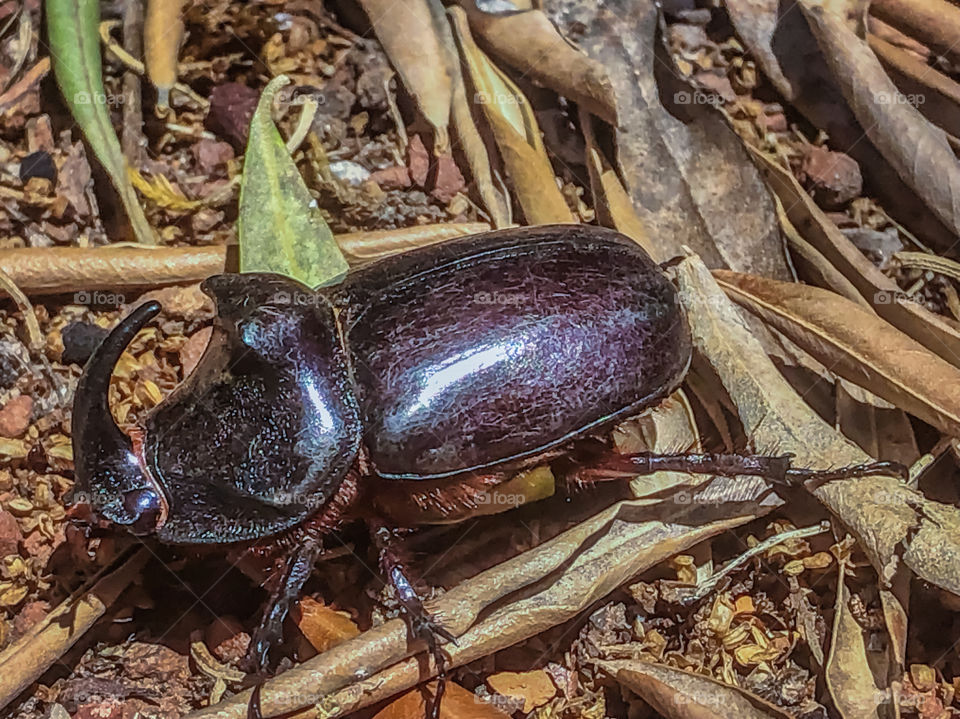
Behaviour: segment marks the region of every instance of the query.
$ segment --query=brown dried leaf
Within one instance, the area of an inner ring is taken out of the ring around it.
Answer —
[[[359,634],[359,629],[356,624],[346,613],[337,611],[309,596],[305,596],[299,602],[297,607],[294,611],[294,617],[300,630],[311,644],[318,652],[322,652]]]
[[[588,57],[563,38],[544,13],[536,9],[519,12],[498,14],[485,12],[477,7],[476,0],[464,0],[460,4],[466,9],[471,29],[494,56],[519,72],[521,76],[552,89],[612,125],[617,126],[616,98],[604,66]],[[523,42],[516,42],[516,38],[523,38]]]
[[[461,49],[461,53],[475,91],[474,100],[479,104],[490,127],[525,218],[530,225],[573,222],[573,217],[558,187],[554,171],[543,145],[540,129],[530,104],[520,90],[478,47],[471,36],[464,11],[458,7],[451,7],[448,11]]]
[[[784,205],[787,216],[804,237],[847,278],[870,303],[877,314],[952,364],[960,366],[960,328],[954,322],[933,313],[917,303],[900,301],[902,294],[895,282],[886,276],[862,254],[810,198],[790,172],[781,167],[765,153],[753,152],[767,181]]]
[[[375,33],[406,88],[415,99],[425,118],[436,129],[435,151],[442,154],[448,146],[448,125],[453,94],[453,84],[446,54],[436,24],[444,21],[441,11],[434,13],[434,0],[360,0],[360,4],[369,17]]]
[[[818,288],[718,270],[715,274],[718,282],[734,300],[782,332],[831,371],[887,400],[951,435],[960,436],[960,371],[909,337],[876,316],[837,294]]]
[[[637,660],[599,661],[598,666],[613,676],[624,686],[639,695],[659,714],[669,719],[717,719],[734,716],[742,719],[786,719],[792,715],[741,688],[729,685],[702,674],[684,671],[670,666]]]
[[[844,97],[869,138],[902,178],[917,194],[948,229],[960,235],[960,166],[943,131],[930,123],[898,90],[866,43],[849,28],[842,18],[820,4],[822,0],[798,0]]]
[[[693,92],[669,72],[654,72],[657,65],[672,63],[657,38],[658,10],[653,1],[615,0],[603,3],[580,3],[552,16],[562,28],[580,28],[577,40],[591,58],[605,65],[617,98],[620,125],[616,130],[616,156],[611,158],[654,248],[653,258],[662,261],[681,254],[681,247],[690,247],[712,267],[727,267],[785,279],[791,278],[777,224],[773,202],[739,139],[716,108],[692,102]]]
[[[888,714],[880,709],[881,705],[889,701],[881,687],[886,686],[886,678],[878,665],[885,658],[875,651],[869,659],[864,630],[853,615],[850,608],[850,594],[843,577],[849,564],[845,561],[838,564],[838,579],[833,627],[830,650],[825,669],[827,686],[838,710],[845,719],[862,719],[873,717],[880,719]],[[875,675],[873,669],[877,669],[879,675]]]
[[[548,674],[542,669],[523,672],[501,672],[487,677],[486,682],[492,690],[504,697],[520,699],[523,703],[521,711],[526,714],[550,701],[557,693],[556,687]]]
[[[440,719],[506,719],[510,716],[491,703],[482,700],[456,683],[448,682],[439,713]],[[374,719],[422,719],[425,715],[425,701],[422,693],[418,688],[407,692],[390,703],[374,716]]]
[[[865,462],[868,457],[819,418],[789,386],[747,330],[701,262],[690,259],[678,266],[678,278],[696,346],[705,354],[738,409],[742,424],[757,453],[793,452],[797,466],[826,468]],[[811,491],[855,536],[886,586],[896,573],[901,559],[916,575],[960,596],[960,509],[930,500],[891,477],[863,477],[824,484]],[[899,626],[903,617],[887,617],[888,624]]]

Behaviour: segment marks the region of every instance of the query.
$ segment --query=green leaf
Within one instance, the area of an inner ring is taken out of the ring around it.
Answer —
[[[46,11],[53,69],[58,84],[74,119],[97,158],[106,170],[119,195],[138,242],[157,245],[157,237],[148,222],[127,174],[127,164],[111,122],[108,106],[113,97],[104,91],[98,30],[99,22],[99,0],[46,0]]]
[[[311,287],[335,284],[346,275],[348,266],[330,230],[316,206],[271,117],[273,98],[278,90],[291,81],[282,75],[270,81],[264,90],[252,119],[245,157],[239,204],[238,232],[240,272],[272,272],[292,277]]]

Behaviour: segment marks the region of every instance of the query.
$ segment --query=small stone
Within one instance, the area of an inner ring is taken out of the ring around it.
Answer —
[[[446,154],[437,158],[437,171],[434,186],[431,190],[431,195],[440,201],[445,203],[450,201],[465,188],[465,181],[452,155]]]
[[[72,364],[83,365],[109,333],[107,329],[85,322],[72,322],[64,327],[61,332],[61,336],[63,344],[63,351],[61,355],[61,362],[65,364]]]
[[[839,209],[861,194],[863,183],[860,168],[856,161],[846,154],[832,151],[823,146],[813,146],[807,151],[800,168],[806,185],[812,192],[814,200],[822,207],[828,210]]]
[[[222,168],[236,156],[232,146],[226,142],[205,138],[192,145],[191,149],[199,169],[205,174],[210,175],[215,171]]]
[[[214,87],[210,95],[210,107],[205,121],[208,129],[226,139],[236,151],[242,152],[246,144],[250,123],[259,100],[259,93],[254,89],[239,83],[232,82]]]
[[[30,426],[33,406],[33,399],[27,395],[21,395],[8,401],[0,410],[0,436],[11,438],[20,438]]]
[[[407,188],[411,186],[411,179],[409,171],[405,166],[393,166],[376,171],[371,174],[370,179],[374,181],[382,188],[386,190]]]
[[[220,662],[236,664],[244,658],[251,640],[250,635],[244,631],[243,627],[239,620],[231,616],[224,616],[210,624],[205,631],[205,641],[211,652]]]
[[[14,515],[4,510],[0,510],[0,558],[19,553],[19,546],[22,536],[18,521]]]
[[[410,140],[407,150],[407,165],[411,179],[416,186],[421,187],[425,187],[428,179],[430,163],[430,156],[419,135],[414,135]]]

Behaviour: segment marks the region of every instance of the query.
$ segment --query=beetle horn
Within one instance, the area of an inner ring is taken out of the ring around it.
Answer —
[[[109,500],[109,496],[121,490],[124,477],[139,473],[137,467],[132,465],[132,441],[116,424],[109,408],[108,391],[113,368],[128,345],[139,331],[161,311],[159,302],[151,301],[140,306],[117,325],[94,352],[85,367],[76,389],[72,418],[72,430],[75,471],[78,488],[98,496],[90,497],[91,504],[98,506]]]

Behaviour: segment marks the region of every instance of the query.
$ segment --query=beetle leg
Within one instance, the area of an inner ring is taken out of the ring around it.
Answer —
[[[797,486],[811,480],[818,483],[857,476],[892,475],[907,479],[909,469],[897,462],[879,461],[825,470],[795,468],[791,466],[792,454],[773,456],[706,453],[688,453],[666,454],[644,453],[620,454],[606,447],[587,441],[575,446],[571,459],[575,464],[568,476],[571,481],[584,484],[639,475],[648,475],[658,471],[676,471],[733,477],[739,475],[762,477],[776,484],[787,486]]]
[[[428,701],[427,712],[428,719],[438,719],[440,703],[445,690],[447,659],[438,639],[442,638],[456,645],[456,637],[444,627],[424,606],[421,598],[407,575],[404,565],[400,543],[402,530],[390,527],[376,520],[368,520],[371,535],[378,551],[380,569],[396,592],[411,639],[419,639],[425,642],[436,666],[437,684],[433,697]]]
[[[260,624],[254,633],[246,657],[247,664],[257,673],[263,673],[269,666],[269,654],[273,645],[283,645],[283,623],[289,611],[291,602],[299,596],[302,588],[312,571],[317,558],[322,550],[322,541],[318,538],[306,534],[303,542],[295,547],[286,558],[284,569],[279,582],[270,595]]]

